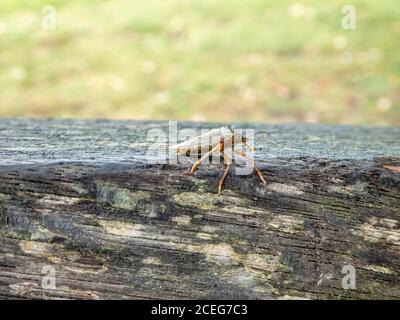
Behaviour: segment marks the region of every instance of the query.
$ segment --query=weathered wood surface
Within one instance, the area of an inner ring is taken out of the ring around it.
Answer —
[[[146,142],[147,131],[152,128],[168,129],[167,122],[42,120],[2,119],[0,127],[0,298],[127,298],[206,298],[283,299],[293,298],[374,299],[400,299],[400,128],[304,125],[254,126],[256,130],[268,129],[272,137],[258,136],[256,157],[268,181],[267,187],[261,187],[256,177],[229,174],[222,197],[215,193],[222,166],[203,166],[194,177],[183,174],[189,166],[148,164],[144,155],[150,142]],[[342,268],[350,264],[356,269],[356,289],[342,289]],[[56,288],[42,287],[45,266],[55,269]],[[220,125],[184,123],[180,127],[212,128]],[[291,149],[280,148],[269,141],[281,142]]]

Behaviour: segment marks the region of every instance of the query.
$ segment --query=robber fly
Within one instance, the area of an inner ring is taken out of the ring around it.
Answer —
[[[238,133],[234,133],[230,126],[211,130],[207,133],[185,141],[179,144],[171,146],[170,148],[176,150],[177,154],[189,156],[191,154],[204,155],[194,163],[190,171],[190,174],[194,174],[199,165],[213,153],[218,152],[222,155],[226,164],[226,167],[218,185],[218,194],[220,195],[229,169],[232,163],[232,159],[228,155],[234,153],[248,160],[252,161],[255,170],[262,183],[265,185],[266,181],[261,172],[255,165],[255,160],[243,151],[235,149],[235,145],[242,144],[252,151],[255,150],[248,143],[246,136]]]

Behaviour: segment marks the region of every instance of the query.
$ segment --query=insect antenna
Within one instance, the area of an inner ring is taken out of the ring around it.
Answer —
[[[302,151],[296,148],[286,146],[275,142],[271,139],[270,138],[269,142],[283,149],[294,151],[295,151],[301,152]],[[267,130],[262,130],[255,133],[255,137],[256,136],[259,134],[264,134],[269,137],[271,137],[271,136]]]

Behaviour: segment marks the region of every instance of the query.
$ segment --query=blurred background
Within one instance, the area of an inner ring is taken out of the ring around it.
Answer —
[[[173,119],[203,121],[309,122],[400,125],[400,0],[293,1],[241,0],[67,0],[0,0],[0,116],[57,117],[130,119]],[[356,13],[355,29],[343,29],[342,22],[345,15],[342,10],[347,3],[355,7]]]

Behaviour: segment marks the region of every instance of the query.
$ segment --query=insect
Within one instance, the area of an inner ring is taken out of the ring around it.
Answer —
[[[225,179],[232,164],[232,160],[229,155],[236,154],[252,162],[254,168],[261,182],[265,185],[266,181],[261,172],[256,166],[254,158],[247,155],[246,152],[236,149],[235,146],[242,143],[245,147],[254,152],[254,148],[248,144],[248,138],[244,135],[234,132],[230,126],[211,130],[205,134],[201,135],[185,141],[179,144],[171,146],[170,148],[176,150],[177,154],[190,156],[188,155],[193,154],[202,155],[202,157],[195,162],[190,170],[190,174],[194,174],[199,165],[213,153],[218,152],[223,156],[226,166],[223,174],[219,182],[218,189],[218,193],[220,196],[224,183]]]

